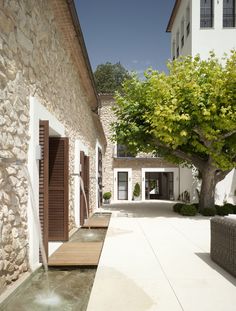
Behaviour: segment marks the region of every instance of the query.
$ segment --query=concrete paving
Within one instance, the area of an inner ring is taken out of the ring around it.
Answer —
[[[112,215],[95,279],[88,306],[87,311],[177,311],[181,310],[188,311],[236,311],[236,279],[210,260],[210,223],[209,218],[198,217],[182,217],[172,212],[172,203],[161,201],[151,202],[136,202],[128,204],[113,204],[105,210],[112,211]]]

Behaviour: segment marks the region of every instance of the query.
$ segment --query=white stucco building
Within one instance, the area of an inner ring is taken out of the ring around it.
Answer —
[[[236,49],[236,5],[235,0],[176,0],[167,28],[167,32],[171,32],[171,54],[173,59],[181,55],[193,55],[200,54],[201,58],[206,59],[209,55],[209,51],[214,50],[217,56],[221,57],[232,49]]]
[[[190,55],[194,56],[200,54],[201,59],[207,59],[210,51],[214,51],[217,57],[221,58],[225,53],[229,53],[231,49],[236,49],[236,0],[176,0],[168,24],[166,31],[171,33],[171,52],[172,60],[180,56]],[[229,202],[235,202],[236,186],[236,173],[233,169],[226,177],[224,180],[217,184],[216,191],[216,203],[222,204],[225,199]]]

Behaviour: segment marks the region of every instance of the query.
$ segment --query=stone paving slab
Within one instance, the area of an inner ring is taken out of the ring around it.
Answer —
[[[154,203],[122,204],[112,206],[109,211],[113,209],[113,213],[108,230],[90,298],[87,311],[171,311],[177,311],[181,310],[188,311],[235,311],[236,301],[236,279],[211,261],[209,254],[210,244],[210,225],[209,218],[197,217],[187,218],[171,213],[171,203],[159,202]]]

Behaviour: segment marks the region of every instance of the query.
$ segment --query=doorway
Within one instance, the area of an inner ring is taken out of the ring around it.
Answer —
[[[117,196],[118,200],[128,200],[128,172],[119,172],[117,173],[118,187],[118,191]]]
[[[90,187],[89,179],[90,181],[89,172],[89,157],[85,155],[86,154],[82,151],[80,151],[80,167],[81,171],[80,172],[80,176],[82,180],[80,182],[80,225],[83,226],[85,221],[88,217],[89,211],[89,185]],[[83,183],[84,192],[83,194],[82,187],[81,182]],[[85,193],[85,198],[84,196]],[[86,196],[86,201],[85,199]]]
[[[50,137],[49,132],[49,120],[39,121],[39,144],[41,148],[41,158],[39,161],[39,216],[41,225],[42,235],[44,245],[47,258],[48,258],[48,241],[68,241],[68,213],[69,201],[68,196],[69,170],[68,166],[69,156],[69,147],[68,138],[58,137]]]
[[[170,200],[173,196],[173,186],[174,188],[173,179],[173,172],[145,172],[145,200],[155,200],[153,199]]]

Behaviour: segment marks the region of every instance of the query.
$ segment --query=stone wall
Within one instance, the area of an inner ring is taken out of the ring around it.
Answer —
[[[132,183],[133,191],[136,181],[141,185],[142,179],[142,168],[160,168],[171,167],[176,168],[177,166],[168,162],[161,158],[156,158],[151,155],[142,153],[136,158],[118,158],[114,157],[114,153],[115,143],[111,139],[112,132],[111,125],[114,121],[115,117],[112,107],[115,102],[113,97],[109,95],[101,95],[100,97],[102,104],[101,115],[101,119],[107,138],[107,147],[104,162],[104,177],[103,175],[104,192],[108,191],[112,191],[112,201],[114,198],[114,177],[113,168],[132,168]]]
[[[65,48],[65,43],[58,27],[50,1],[44,0],[0,0],[0,156],[20,159],[26,164],[29,136],[29,95],[33,96],[52,114],[64,125],[70,146],[70,173],[73,173],[74,159],[74,149],[75,139],[79,139],[89,150],[91,175],[95,169],[95,149],[96,139],[98,135],[93,120],[90,106],[88,104],[81,77],[68,49]],[[0,165],[0,281],[0,294],[9,282],[10,283],[18,278],[20,274],[28,269],[27,218],[27,206],[28,196],[27,183],[21,167],[14,165]],[[69,213],[70,229],[74,227],[74,186],[73,177],[70,177],[70,209]],[[95,208],[95,181],[91,179],[90,191],[90,206]]]
[[[111,192],[112,194],[111,200],[113,200],[114,196],[113,189],[114,189],[113,182],[113,160],[114,148],[114,144],[111,139],[112,132],[111,131],[111,124],[114,120],[115,118],[114,113],[111,108],[114,103],[113,99],[109,97],[108,98],[104,97],[106,98],[101,98],[102,105],[101,110],[101,119],[106,136],[107,140],[107,144],[105,156],[103,159],[103,193],[106,192]]]

